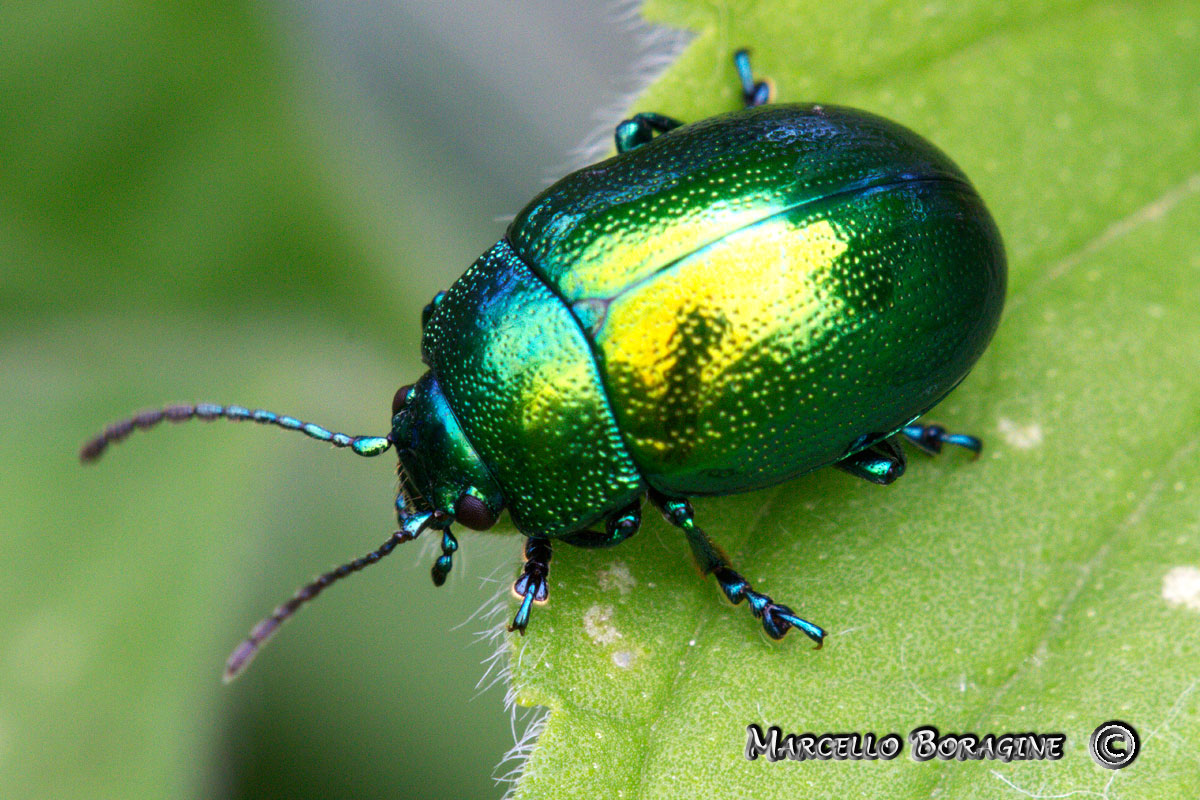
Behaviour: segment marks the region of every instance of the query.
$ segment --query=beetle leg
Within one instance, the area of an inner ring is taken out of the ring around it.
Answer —
[[[520,606],[508,630],[524,634],[529,618],[531,607],[534,602],[545,602],[548,598],[548,585],[547,580],[551,555],[550,540],[530,537],[526,541],[525,552],[526,562],[522,574],[513,585],[513,591],[521,600]]]
[[[886,485],[892,483],[904,473],[906,466],[906,455],[892,436],[865,449],[854,453],[835,463],[834,466],[854,476],[879,485]]]
[[[913,424],[901,428],[901,433],[911,442],[921,450],[931,455],[940,453],[944,443],[952,444],[965,448],[978,457],[982,449],[982,441],[976,437],[970,435],[949,433],[942,426],[934,424],[927,425]]]
[[[747,599],[753,615],[761,620],[764,630],[774,639],[781,639],[791,627],[797,627],[821,646],[826,632],[818,626],[799,617],[787,606],[775,603],[770,596],[756,592],[746,578],[733,569],[724,553],[695,523],[693,510],[688,501],[681,498],[671,498],[652,490],[647,493],[651,501],[671,524],[683,530],[690,546],[696,563],[704,574],[712,574],[729,600],[735,604]]]
[[[766,104],[770,102],[773,92],[771,83],[766,80],[754,82],[749,60],[749,50],[740,48],[734,55],[734,60],[742,88],[743,102],[747,108]]]
[[[615,129],[615,138],[617,153],[625,153],[651,141],[655,133],[665,133],[675,128],[680,127],[683,123],[675,119],[658,114],[649,112],[636,114],[633,118],[622,121]]]
[[[640,498],[625,508],[612,514],[607,518],[604,532],[587,529],[558,537],[563,541],[574,546],[586,548],[604,548],[611,547],[631,537],[639,530],[641,521]]]
[[[433,582],[435,586],[442,586],[453,566],[453,554],[458,550],[458,541],[447,527],[443,532],[442,545],[442,555],[436,560],[431,572]]]

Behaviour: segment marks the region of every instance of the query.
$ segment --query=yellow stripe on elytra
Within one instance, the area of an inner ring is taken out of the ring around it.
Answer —
[[[763,193],[747,192],[745,196],[729,199],[718,196],[729,191],[720,179],[714,188],[697,187],[693,191],[701,195],[712,192],[707,203],[681,203],[678,197],[653,198],[636,211],[637,217],[616,213],[608,214],[593,241],[573,255],[571,269],[557,276],[562,294],[574,300],[586,296],[611,296],[650,276],[667,264],[735,231],[757,224],[779,211],[779,198]]]
[[[613,301],[598,337],[611,377],[635,383],[646,400],[657,401],[678,384],[667,377],[683,368],[695,372],[687,385],[719,391],[722,377],[735,362],[775,339],[774,346],[788,345],[778,339],[818,336],[822,319],[839,313],[837,296],[829,294],[829,277],[838,258],[848,250],[847,236],[827,220],[818,220],[798,228],[783,215],[734,233]]]

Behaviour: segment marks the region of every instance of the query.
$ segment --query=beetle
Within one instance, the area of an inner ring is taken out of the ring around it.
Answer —
[[[958,385],[981,355],[998,325],[1007,282],[1004,249],[995,223],[964,173],[932,144],[896,123],[859,110],[827,105],[771,105],[769,82],[754,80],[746,50],[734,55],[745,108],[687,125],[661,114],[640,113],[616,126],[616,155],[564,177],[535,198],[517,215],[504,236],[423,310],[422,355],[429,371],[395,393],[387,436],[350,436],[268,411],[208,404],[167,407],[110,425],[81,449],[81,459],[94,462],[110,444],[165,420],[248,420],[294,430],[366,457],[395,448],[398,455],[397,531],[379,548],[315,579],[256,626],[228,659],[225,678],[237,675],[285,619],[331,584],[431,529],[441,533],[441,552],[431,571],[436,585],[445,582],[458,546],[451,524],[486,531],[506,511],[526,540],[524,568],[512,588],[520,601],[509,630],[524,633],[533,605],[547,600],[552,543],[608,548],[637,533],[644,497],[686,536],[696,562],[734,604],[745,601],[768,635],[778,639],[795,626],[820,645],[826,632],[754,588],[696,523],[688,498],[756,490],[829,465],[876,484],[891,484],[905,469],[904,439],[933,454],[949,443],[980,453],[980,439],[916,421]]]

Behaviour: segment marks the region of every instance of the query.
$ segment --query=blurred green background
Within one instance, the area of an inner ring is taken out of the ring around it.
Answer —
[[[493,647],[475,636],[497,624],[475,615],[516,575],[520,544],[516,537],[463,533],[461,557],[447,586],[436,591],[428,579],[434,544],[421,542],[330,592],[290,624],[244,676],[227,688],[219,682],[224,657],[254,623],[315,573],[376,547],[394,527],[392,459],[360,460],[292,435],[219,423],[139,434],[88,470],[76,463],[76,448],[106,422],[138,409],[178,401],[237,402],[292,414],[352,433],[384,433],[394,389],[418,376],[419,310],[503,232],[503,218],[579,160],[572,148],[611,129],[625,94],[652,78],[633,67],[648,30],[609,5],[560,0],[344,3],[311,1],[280,4],[108,2],[0,5],[0,375],[3,529],[0,535],[0,798],[237,797],[499,797],[497,765],[514,740],[501,686],[476,690]],[[654,47],[668,57],[681,38],[667,34]]]

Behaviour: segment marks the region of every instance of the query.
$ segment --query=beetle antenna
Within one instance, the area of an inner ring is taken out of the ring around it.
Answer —
[[[303,605],[314,599],[326,588],[337,581],[378,561],[390,553],[398,545],[416,538],[433,523],[450,521],[444,512],[418,512],[402,519],[402,527],[378,548],[358,558],[321,575],[295,592],[292,597],[277,607],[272,613],[257,624],[246,638],[233,651],[227,661],[223,676],[224,682],[228,683],[238,676],[249,664],[264,643],[277,631],[279,627]]]
[[[110,444],[124,440],[136,429],[148,429],[166,420],[175,424],[195,418],[206,422],[221,418],[236,422],[245,421],[275,425],[284,429],[298,431],[314,439],[328,442],[339,448],[349,448],[358,455],[370,457],[384,453],[391,445],[390,437],[368,436],[354,436],[330,431],[316,424],[304,422],[296,418],[259,409],[251,410],[242,406],[201,403],[194,405],[172,405],[161,409],[149,410],[108,425],[101,433],[84,444],[79,451],[80,460],[86,463],[96,461]]]

